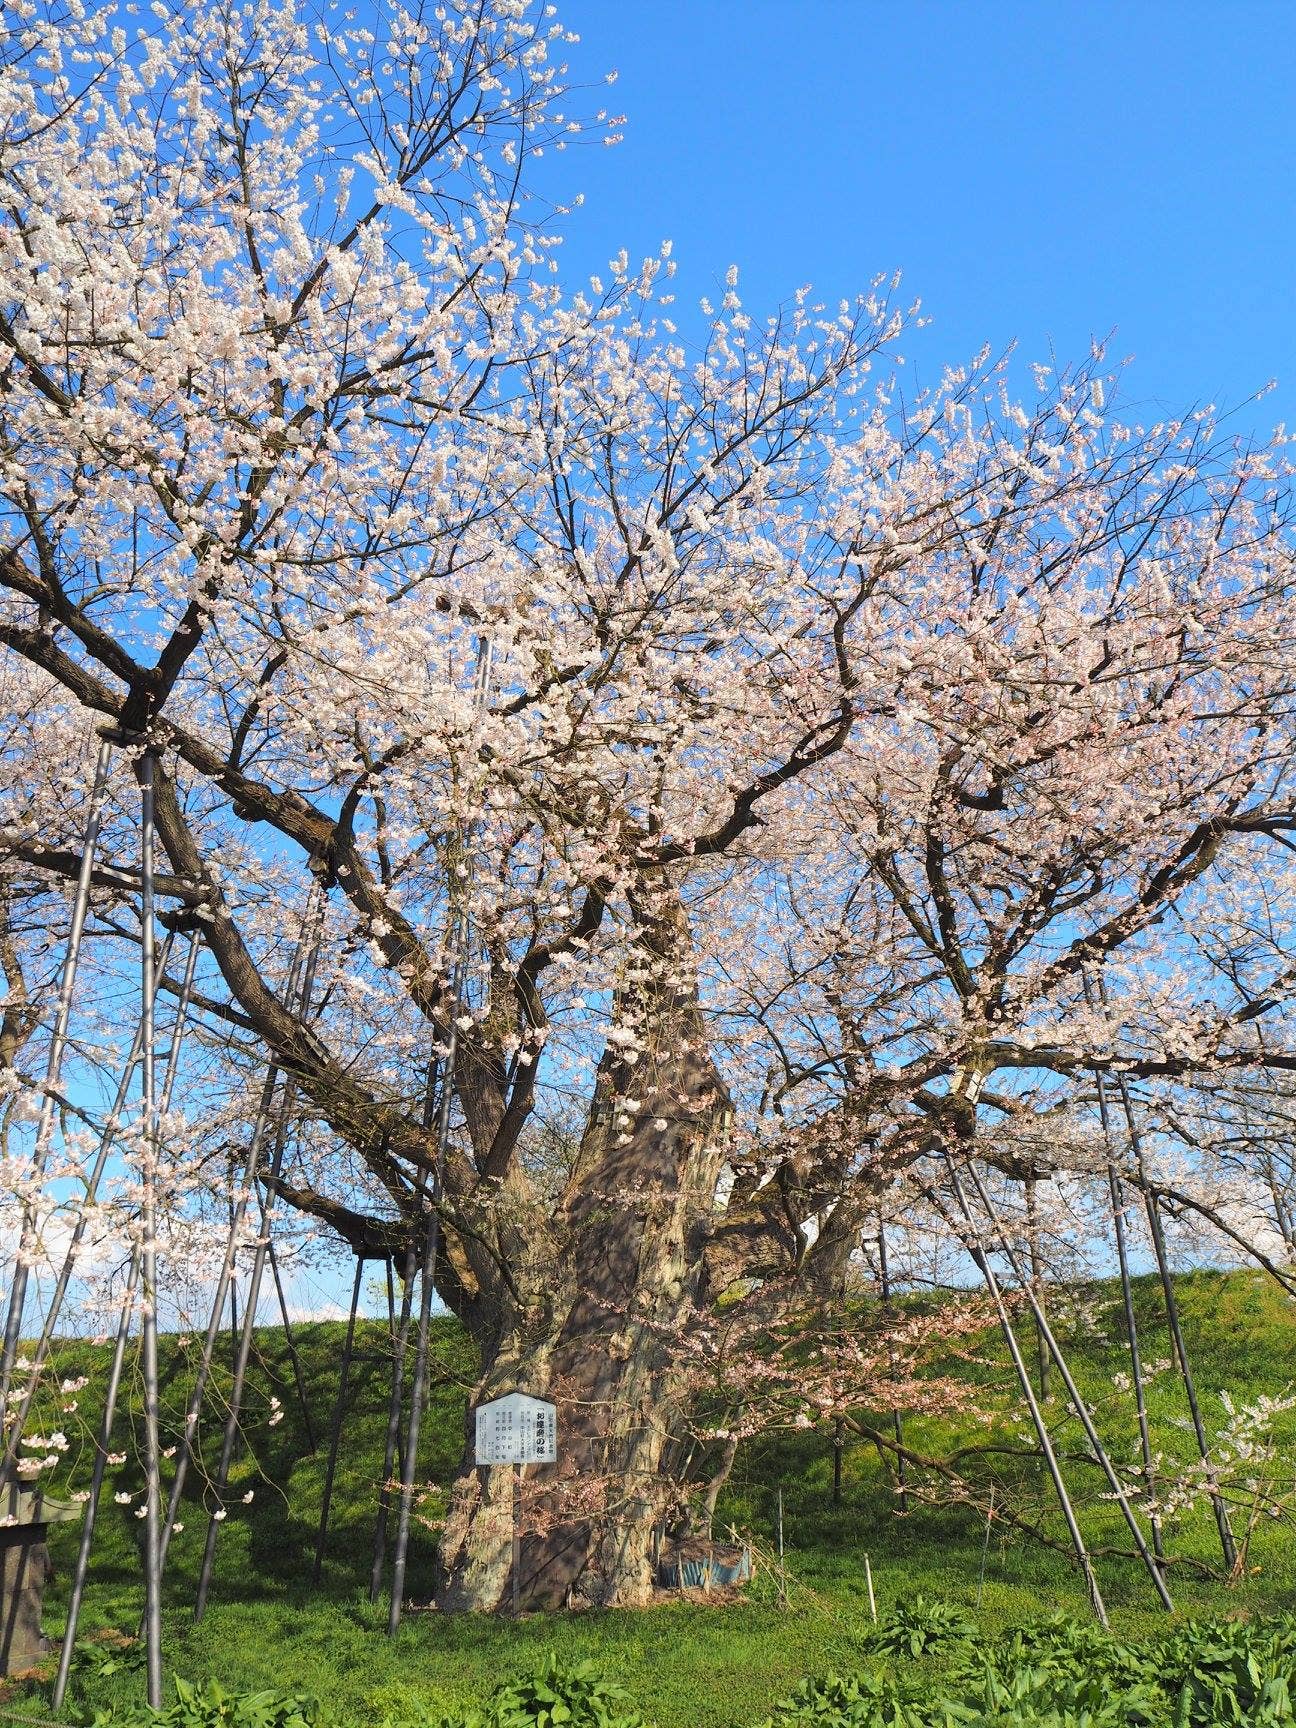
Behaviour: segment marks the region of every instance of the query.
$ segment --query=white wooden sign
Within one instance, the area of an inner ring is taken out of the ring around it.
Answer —
[[[475,1452],[477,1465],[555,1463],[557,1456],[557,1433],[556,1406],[551,1402],[519,1393],[512,1393],[482,1405],[476,1411]]]

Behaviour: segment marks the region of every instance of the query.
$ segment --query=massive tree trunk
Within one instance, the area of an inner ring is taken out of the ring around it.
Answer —
[[[549,1263],[532,1263],[526,1287],[515,1287],[487,1344],[474,1403],[514,1389],[549,1398],[558,1406],[558,1464],[530,1467],[523,1485],[520,1593],[523,1606],[553,1608],[578,1599],[604,1606],[642,1604],[652,1591],[652,1533],[668,1508],[673,1489],[659,1467],[690,1364],[686,1340],[701,1297],[705,1248],[725,1153],[728,1099],[711,1058],[697,996],[686,919],[672,896],[637,906],[641,928],[629,974],[619,996],[614,1037],[600,1066],[593,1109],[551,1229]],[[440,1607],[489,1610],[511,1599],[512,1471],[475,1468],[470,1431],[444,1534]]]

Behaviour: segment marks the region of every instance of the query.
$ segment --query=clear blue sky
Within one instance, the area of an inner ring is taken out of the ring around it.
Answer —
[[[909,346],[927,376],[934,367],[1016,339],[1024,360],[1084,355],[1091,336],[1115,331],[1111,353],[1134,360],[1125,388],[1139,403],[1172,409],[1209,400],[1235,405],[1274,376],[1278,391],[1238,416],[1238,425],[1265,432],[1280,418],[1296,424],[1296,335],[1291,280],[1296,263],[1296,4],[1243,0],[886,0],[561,0],[560,17],[583,36],[571,63],[584,79],[616,67],[620,81],[605,95],[629,117],[621,146],[574,148],[549,166],[588,199],[570,225],[563,273],[587,275],[625,244],[635,257],[669,236],[680,260],[682,300],[711,290],[737,262],[749,310],[764,310],[806,280],[835,298],[863,287],[875,272],[898,268],[935,323]]]

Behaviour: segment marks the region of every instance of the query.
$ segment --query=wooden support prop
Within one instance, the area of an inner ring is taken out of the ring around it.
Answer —
[[[394,1635],[400,1624],[416,1476],[421,1421],[428,1394],[430,1320],[439,1249],[440,1203],[443,1193],[457,1037],[456,1022],[464,986],[466,934],[462,939],[452,990],[453,1011],[445,1056],[441,1070],[441,1091],[437,1116],[437,1151],[435,1173],[428,1205],[421,1271],[414,1376],[402,1474],[388,1621],[388,1636]]]
[[[1147,1408],[1144,1378],[1133,1296],[1125,1221],[1125,1198],[1122,1183],[1114,1160],[1109,1158],[1107,1169],[1109,1194],[1116,1237],[1124,1313],[1140,1441],[1140,1448],[1154,1549],[1159,1559],[1165,1557],[1160,1519],[1155,1511],[1155,1469]],[[1101,1119],[1104,1136],[1110,1135],[1105,1088],[1101,1074],[1095,1071]]]
[[[780,1571],[779,1592],[779,1604],[781,1608],[786,1609],[788,1601],[784,1532],[784,1501],[782,1485],[777,1490],[777,1547]]]
[[[981,1606],[986,1569],[994,1512],[994,1487],[992,1483],[987,1513],[986,1528],[980,1563],[976,1604],[977,1611]]]
[[[1033,1171],[1023,1183],[1027,1221],[1027,1236],[1032,1288],[1042,1310],[1044,1304],[1041,1292],[1043,1283],[1039,1239],[1037,1195],[1037,1179]],[[1036,1327],[1037,1361],[1040,1397],[1047,1402],[1051,1395],[1050,1372],[1051,1358],[1042,1332]]]

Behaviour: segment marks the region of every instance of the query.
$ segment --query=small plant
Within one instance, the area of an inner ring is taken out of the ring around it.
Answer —
[[[975,1627],[962,1610],[953,1605],[918,1594],[911,1598],[897,1601],[869,1637],[869,1647],[886,1655],[914,1657],[946,1651],[966,1645],[975,1637]]]
[[[869,1728],[925,1728],[924,1719],[905,1701],[892,1681],[873,1675],[842,1677],[830,1675],[804,1681],[778,1707],[762,1728]]]
[[[108,1642],[88,1638],[77,1640],[73,1647],[73,1669],[79,1676],[100,1679],[110,1677],[115,1674],[144,1668],[146,1656],[145,1644],[139,1639]]]
[[[88,1728],[317,1728],[321,1716],[318,1700],[306,1694],[283,1694],[272,1691],[230,1693],[213,1681],[201,1686],[176,1678],[176,1703],[157,1711],[142,1705],[123,1711],[97,1711],[89,1720]]]
[[[1114,1687],[1100,1672],[1074,1673],[1064,1671],[1057,1662],[1044,1660],[1034,1664],[1023,1664],[1004,1672],[987,1663],[978,1682],[954,1701],[940,1700],[930,1719],[934,1728],[954,1728],[955,1723],[971,1728],[1083,1728],[1147,1728],[1164,1720],[1165,1697],[1157,1687],[1140,1683]]]
[[[536,1670],[502,1683],[492,1695],[485,1707],[444,1719],[439,1728],[644,1728],[643,1719],[624,1688],[604,1678],[592,1661],[566,1665],[552,1655]]]
[[[1256,1622],[1229,1621],[1190,1625],[1174,1635],[1160,1647],[1160,1663],[1167,1688],[1177,1699],[1175,1728],[1266,1728],[1271,1724],[1296,1721],[1289,1689],[1296,1676],[1296,1620],[1287,1615]]]
[[[1080,1680],[1099,1674],[1108,1685],[1126,1687],[1155,1683],[1159,1676],[1159,1663],[1154,1650],[1122,1642],[1091,1621],[1080,1621],[1060,1613],[1018,1627],[994,1650],[993,1665],[1001,1672],[1010,1672],[1021,1666],[1044,1668],[1061,1680]]]

